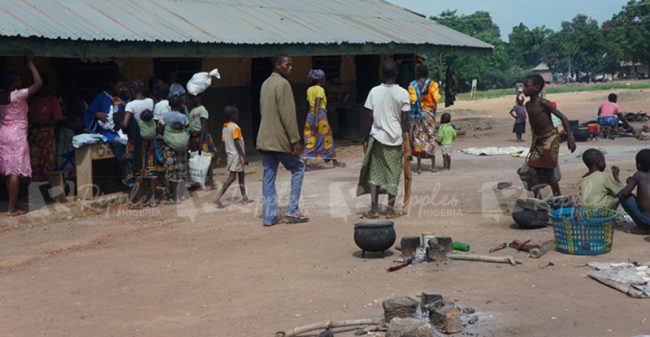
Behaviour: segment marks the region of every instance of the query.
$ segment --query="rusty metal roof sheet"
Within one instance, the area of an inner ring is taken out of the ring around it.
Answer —
[[[31,37],[93,41],[189,42],[235,44],[331,44],[349,43],[353,44],[374,43],[420,44],[487,49],[493,46],[439,24],[405,9],[381,0],[123,0],[0,0],[0,37]]]

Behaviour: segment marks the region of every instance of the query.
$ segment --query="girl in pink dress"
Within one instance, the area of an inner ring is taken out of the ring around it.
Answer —
[[[25,60],[33,78],[33,83],[30,87],[20,89],[21,81],[19,77],[12,73],[3,74],[0,86],[0,175],[7,176],[8,204],[8,216],[14,216],[23,215],[25,211],[18,209],[16,205],[18,196],[20,177],[30,178],[32,174],[29,147],[27,138],[28,128],[28,109],[27,98],[37,92],[43,84],[39,73],[34,64],[32,51],[27,51]]]

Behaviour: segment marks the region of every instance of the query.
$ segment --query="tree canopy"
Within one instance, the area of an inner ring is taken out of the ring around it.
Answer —
[[[546,62],[554,72],[571,73],[578,71],[596,73],[617,71],[621,61],[632,61],[650,64],[650,0],[630,0],[621,10],[601,25],[595,20],[579,13],[570,21],[562,22],[560,30],[554,31],[544,26],[528,27],[522,23],[512,28],[507,41],[502,41],[500,29],[493,21],[489,12],[479,11],[469,15],[459,15],[457,11],[447,10],[429,19],[493,45],[494,48],[490,56],[472,55],[455,56],[442,54],[432,56],[431,68],[441,71],[448,63],[455,68],[461,82],[460,86],[466,89],[472,79],[478,79],[480,89],[512,86],[541,62]]]

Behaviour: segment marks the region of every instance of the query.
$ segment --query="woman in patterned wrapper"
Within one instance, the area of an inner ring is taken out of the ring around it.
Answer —
[[[336,158],[336,147],[333,139],[333,135],[327,117],[327,99],[323,85],[325,78],[325,73],[320,69],[313,69],[309,71],[308,77],[312,80],[313,84],[307,91],[307,101],[309,102],[310,108],[306,119],[304,131],[304,146],[303,159],[305,162],[305,170],[311,170],[307,160],[314,159],[321,159],[327,162],[332,161],[334,166],[340,168],[345,167],[345,163],[339,162]]]

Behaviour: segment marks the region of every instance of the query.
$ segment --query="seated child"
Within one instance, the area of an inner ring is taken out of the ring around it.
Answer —
[[[245,161],[245,144],[240,127],[236,123],[238,120],[238,109],[233,106],[228,106],[224,108],[224,113],[228,120],[224,125],[222,131],[222,140],[225,151],[221,151],[227,154],[227,167],[229,175],[217,196],[215,203],[219,209],[225,207],[221,202],[222,197],[238,176],[239,185],[242,196],[242,203],[247,204],[253,202],[247,197],[245,182],[245,171],[244,167]]]
[[[645,229],[650,229],[650,149],[645,149],[638,152],[636,156],[636,164],[638,171],[631,177],[627,178],[627,184],[620,194],[619,199],[621,205],[639,227]],[[632,194],[635,188],[637,189],[637,196]]]
[[[582,207],[586,209],[616,209],[618,205],[618,196],[623,188],[623,184],[619,181],[619,175],[620,169],[616,166],[611,166],[612,174],[605,173],[606,164],[604,156],[602,152],[596,149],[589,149],[583,153],[582,159],[589,171],[583,178],[579,186]]]
[[[451,122],[451,117],[449,113],[444,113],[441,117],[441,124],[439,128],[437,137],[437,141],[441,146],[441,150],[443,158],[444,169],[450,170],[451,161],[452,145],[455,138],[457,134]]]

